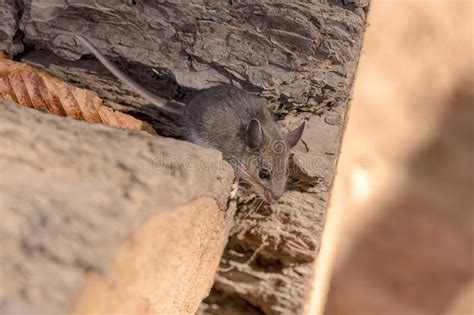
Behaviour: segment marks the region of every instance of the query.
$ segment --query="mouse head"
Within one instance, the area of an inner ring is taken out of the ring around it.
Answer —
[[[305,124],[304,122],[294,130],[286,132],[281,132],[275,123],[269,126],[263,126],[257,118],[252,118],[247,125],[245,133],[246,139],[247,151],[251,153],[248,161],[242,161],[246,170],[240,170],[239,175],[242,179],[250,183],[253,187],[255,191],[262,199],[271,204],[276,203],[285,191],[288,178],[288,169],[290,149],[295,146],[302,136]]]

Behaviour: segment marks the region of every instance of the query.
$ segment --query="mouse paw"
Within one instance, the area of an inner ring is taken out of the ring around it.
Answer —
[[[240,179],[236,178],[233,183],[231,187],[230,198],[230,199],[234,199],[236,197],[238,190],[239,184],[239,180]]]

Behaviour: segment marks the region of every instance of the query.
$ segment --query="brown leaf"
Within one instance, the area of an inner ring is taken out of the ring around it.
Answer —
[[[102,100],[94,93],[88,90],[79,88],[51,76],[28,65],[10,60],[0,58],[0,99],[10,100],[24,106],[39,109],[45,109],[54,115],[63,116],[67,116],[78,120],[82,120],[93,123],[101,123],[108,126],[118,128],[123,128],[135,130],[144,130],[152,134],[156,135],[154,129],[147,123],[139,120],[129,115],[115,111],[113,109],[102,104]]]

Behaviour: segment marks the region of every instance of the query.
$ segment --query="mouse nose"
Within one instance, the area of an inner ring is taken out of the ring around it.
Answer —
[[[279,200],[281,196],[281,194],[279,195],[277,195],[270,191],[265,191],[265,197],[266,201],[270,204],[274,204],[278,203]]]

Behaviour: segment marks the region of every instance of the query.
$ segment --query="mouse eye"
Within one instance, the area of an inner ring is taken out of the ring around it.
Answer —
[[[261,169],[259,173],[259,177],[262,179],[269,179],[270,177],[270,172],[266,169]]]

